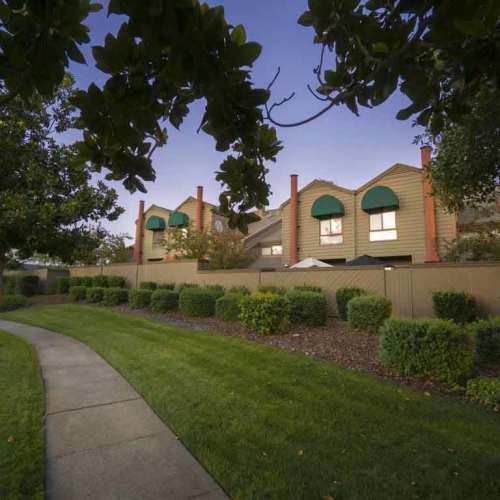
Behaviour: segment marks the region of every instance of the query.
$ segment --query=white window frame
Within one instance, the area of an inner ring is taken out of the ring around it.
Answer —
[[[283,254],[283,248],[281,244],[280,245],[274,244],[276,245],[264,246],[266,247],[261,247],[261,256],[265,257],[269,257],[280,256]]]
[[[397,231],[397,218],[395,210],[387,210],[369,214],[369,238],[370,242],[391,241],[397,240],[398,236]]]
[[[343,224],[342,217],[332,217],[327,219],[321,219],[319,222],[319,237],[320,245],[334,245],[343,243]],[[340,225],[340,231],[334,231],[332,228],[332,222],[334,221]],[[329,229],[327,232],[323,232],[324,222],[329,222]]]
[[[152,245],[154,248],[161,247],[165,238],[165,232],[166,231],[163,230],[159,231],[153,231],[152,240]]]

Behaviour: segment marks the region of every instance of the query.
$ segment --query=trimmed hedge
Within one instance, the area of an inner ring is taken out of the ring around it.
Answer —
[[[70,288],[76,286],[83,286],[82,277],[72,276],[69,279],[69,284]]]
[[[149,307],[151,301],[151,297],[153,292],[151,290],[143,289],[133,289],[129,291],[129,303],[130,307],[137,309]]]
[[[443,382],[454,384],[464,380],[470,375],[474,360],[474,339],[468,332],[450,320],[430,319],[415,320],[391,318],[385,322],[380,331],[379,354],[380,362],[387,368],[396,372],[401,376],[430,378]]]
[[[157,285],[157,289],[164,290],[170,290],[174,291],[175,289],[175,283],[161,283]]]
[[[321,293],[312,291],[294,289],[287,292],[286,296],[290,304],[290,321],[293,323],[300,323],[309,326],[322,326],[326,325],[328,316],[328,304],[325,295]]]
[[[106,288],[102,287],[91,287],[87,289],[86,294],[86,301],[90,303],[99,303],[103,301]]]
[[[99,283],[99,278],[101,277],[95,276],[97,277],[84,276],[86,277],[81,277],[81,286],[84,286],[89,288],[97,286],[101,286]]]
[[[187,288],[198,288],[199,286],[198,284],[192,283],[181,283],[177,286],[177,290],[180,295],[184,289]]]
[[[127,284],[126,279],[121,276],[111,275],[106,277],[107,279],[107,284],[109,288],[126,288]]]
[[[218,318],[229,321],[236,321],[240,319],[241,308],[241,304],[245,296],[249,294],[236,293],[232,292],[220,297],[216,300],[215,309],[215,314]]]
[[[490,362],[500,361],[500,317],[495,317],[487,320],[481,320],[470,324],[468,328],[475,338],[476,342],[476,351],[480,360]]]
[[[156,282],[149,281],[145,281],[140,283],[140,289],[150,290],[152,291],[156,290],[158,286]]]
[[[321,293],[323,292],[322,288],[317,286],[311,285],[307,285],[303,284],[305,285],[294,286],[293,289],[293,290],[310,292]]]
[[[287,291],[285,287],[281,287],[270,285],[261,285],[263,286],[259,286],[258,291],[261,293],[269,293],[281,295],[284,295]]]
[[[61,277],[57,279],[56,284],[56,292],[59,294],[68,294],[70,286],[70,278],[68,277]]]
[[[206,285],[204,288],[208,289],[210,291],[214,294],[215,298],[217,299],[221,297],[226,293],[225,288],[221,285]]]
[[[31,296],[35,295],[39,292],[40,280],[38,276],[32,275],[17,275],[13,276],[4,276],[4,293],[7,295],[16,295]]]
[[[9,311],[25,307],[28,305],[27,299],[21,295],[4,295],[0,297],[0,312]]]
[[[184,314],[190,316],[200,316],[205,317],[214,315],[215,311],[216,293],[212,290],[205,287],[184,287],[179,295],[179,310]]]
[[[500,378],[480,377],[471,379],[467,382],[466,391],[466,397],[471,400],[493,409],[497,411],[500,410]]]
[[[158,312],[164,312],[178,308],[179,298],[179,294],[173,290],[167,289],[157,289],[152,293],[151,298],[150,306],[153,311]]]
[[[342,287],[337,290],[336,295],[336,301],[338,314],[340,318],[345,321],[347,320],[347,306],[349,301],[353,298],[368,294],[365,290],[357,287]]]
[[[436,291],[432,292],[432,296],[434,312],[437,318],[453,320],[457,323],[462,324],[469,323],[477,319],[476,303],[474,297],[470,294],[463,292],[459,292],[451,290],[445,290],[443,291]]]
[[[385,297],[373,295],[366,295],[352,298],[348,303],[347,308],[347,316],[349,324],[352,328],[358,329],[374,333],[377,333],[385,320],[391,316],[392,308],[391,301]]]
[[[14,276],[4,276],[3,279],[3,290],[4,294],[8,295],[12,295],[15,294],[16,290],[16,281]]]
[[[82,301],[86,299],[87,290],[87,287],[83,286],[71,286],[69,290],[69,297],[72,302]]]
[[[289,322],[290,309],[289,300],[283,295],[274,293],[265,293],[260,292],[244,297],[241,304],[241,313],[240,317],[246,327],[260,334],[269,334],[278,333],[284,330]]]
[[[118,287],[114,287],[110,288],[104,288],[104,294],[103,301],[105,305],[109,306],[113,306],[123,304],[128,302],[128,291],[126,288]]]
[[[228,293],[233,293],[245,295],[250,295],[251,293],[250,289],[248,287],[244,286],[234,286],[230,288]]]

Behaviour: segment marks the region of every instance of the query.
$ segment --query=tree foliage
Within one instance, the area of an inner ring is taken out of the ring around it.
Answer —
[[[114,234],[99,228],[94,236],[99,245],[94,248],[85,248],[80,251],[77,249],[74,256],[75,260],[81,264],[90,265],[103,265],[128,262],[131,255],[126,243],[133,238],[126,234]]]
[[[64,132],[71,121],[71,109],[68,105],[67,99],[71,92],[71,80],[66,80],[63,86],[52,98],[44,99],[35,93],[29,101],[24,101],[17,97],[6,102],[0,109],[0,170],[2,174],[0,178],[0,278],[9,255],[15,248],[18,258],[27,258],[36,253],[46,254],[50,257],[57,257],[66,262],[73,262],[76,249],[97,247],[94,226],[102,219],[114,220],[123,212],[117,205],[117,193],[101,182],[90,184],[92,172],[78,157],[74,147],[58,144],[53,137],[54,131]],[[0,98],[8,94],[0,88]]]
[[[481,233],[470,235],[461,235],[447,245],[446,252],[443,260],[455,262],[478,261],[500,261],[500,235],[495,232],[479,232]]]
[[[207,258],[210,244],[210,235],[205,231],[197,232],[192,225],[185,228],[180,228],[172,227],[167,229],[164,241],[164,247],[167,253],[170,253],[181,259],[191,259],[202,260]]]

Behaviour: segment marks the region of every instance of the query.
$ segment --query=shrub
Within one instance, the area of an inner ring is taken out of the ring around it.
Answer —
[[[76,276],[71,276],[69,279],[69,284],[70,288],[76,286],[83,286],[82,279],[82,277]]]
[[[150,290],[144,289],[133,289],[129,291],[129,305],[133,308],[138,309],[142,308],[146,308],[150,305],[152,293],[154,293]]]
[[[177,286],[177,290],[180,295],[184,289],[187,288],[198,288],[199,286],[198,284],[192,283],[182,283]]]
[[[258,291],[261,293],[270,293],[274,294],[283,295],[287,292],[285,287],[281,287],[270,285],[261,285],[263,286],[259,286]]]
[[[157,289],[164,290],[175,290],[175,283],[162,283],[157,285]]]
[[[70,282],[70,278],[65,276],[66,277],[61,277],[57,279],[56,284],[56,292],[59,294],[66,294],[69,292]]]
[[[469,375],[473,365],[474,351],[474,342],[473,337],[458,325],[448,320],[430,319],[416,320],[391,318],[385,322],[380,331],[379,358],[383,365],[403,376],[413,376],[429,378],[448,383],[456,383],[464,379]]]
[[[207,288],[193,287],[184,287],[179,296],[179,308],[182,313],[191,316],[212,316],[215,312],[215,308],[216,294],[211,290]]]
[[[165,312],[174,309],[178,308],[179,298],[179,294],[173,290],[167,289],[158,289],[153,292],[151,296],[151,300],[150,305],[151,309],[156,312]]]
[[[293,290],[310,292],[321,293],[322,293],[322,288],[318,286],[311,285],[307,285],[303,284],[305,285],[294,286],[293,289]]]
[[[90,288],[95,286],[99,286],[100,285],[96,284],[96,278],[98,278],[100,277],[96,277],[84,276],[86,277],[81,277],[80,282],[81,282],[81,286],[84,286]],[[97,279],[97,283],[99,283],[99,280]]]
[[[108,288],[104,289],[104,296],[103,301],[105,305],[110,306],[118,305],[123,304],[128,302],[128,291],[126,288],[118,287]]]
[[[213,293],[216,299],[220,298],[221,297],[225,294],[225,289],[223,286],[219,285],[207,285],[203,288],[209,289],[208,290]]]
[[[476,343],[476,351],[480,360],[485,361],[500,361],[500,316],[486,320],[478,321],[469,325],[469,330],[474,336]]]
[[[152,291],[156,290],[158,285],[157,284],[156,282],[149,281],[145,281],[140,283],[140,289],[150,290]]]
[[[243,298],[241,305],[241,319],[247,327],[261,334],[267,334],[278,333],[284,330],[288,323],[289,319],[290,308],[288,300],[284,295],[260,292]]]
[[[107,283],[109,288],[126,288],[127,283],[125,278],[121,276],[109,275],[111,276],[107,276]]]
[[[466,391],[466,397],[471,400],[478,402],[483,405],[492,408],[496,410],[500,410],[500,378],[479,377],[477,378],[471,379],[467,382]]]
[[[81,286],[71,286],[69,290],[69,296],[70,300],[74,302],[86,300],[87,287]]]
[[[15,294],[16,290],[16,281],[15,276],[4,276],[3,281],[3,290],[6,295],[11,295]]]
[[[38,276],[30,275],[20,275],[15,277],[15,295],[31,296],[36,295],[39,291],[40,280]]]
[[[230,288],[228,293],[234,293],[244,295],[250,295],[251,292],[249,288],[245,286],[234,286]]]
[[[452,290],[444,291],[434,291],[432,294],[433,306],[436,317],[443,319],[449,319],[454,321],[457,323],[462,324],[474,321],[477,316],[475,299],[472,295],[464,292],[457,292]]]
[[[337,306],[338,314],[341,320],[347,321],[347,308],[349,301],[353,298],[361,296],[366,295],[366,291],[360,288],[356,287],[342,287],[337,290],[336,295],[336,302]]]
[[[93,287],[105,288],[109,288],[108,281],[108,276],[98,275],[93,278]]]
[[[26,307],[28,304],[27,300],[24,296],[20,295],[5,295],[0,297],[0,312],[14,310],[19,308]]]
[[[106,289],[103,287],[89,287],[91,288],[87,288],[86,295],[86,301],[90,303],[98,303],[103,301],[104,297],[104,293]]]
[[[392,309],[391,301],[384,297],[373,295],[353,297],[348,303],[348,310],[347,314],[349,325],[353,328],[363,330],[370,332],[377,333],[379,329],[386,319],[390,317]]]
[[[327,323],[328,311],[328,305],[327,300],[324,294],[312,291],[303,291],[294,289],[286,293],[286,295],[290,303],[290,321],[293,323],[301,323],[310,326],[322,326]]]
[[[215,309],[215,315],[220,318],[229,321],[236,321],[240,319],[241,307],[241,303],[244,298],[247,294],[237,293],[232,292],[220,297],[216,300]]]

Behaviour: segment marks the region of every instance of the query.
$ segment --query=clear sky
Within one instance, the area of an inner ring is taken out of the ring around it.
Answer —
[[[310,124],[292,129],[278,129],[278,135],[285,145],[276,163],[270,165],[269,181],[272,189],[271,206],[277,206],[288,197],[290,173],[299,174],[299,188],[315,178],[327,179],[349,188],[355,188],[397,162],[419,166],[419,149],[412,142],[419,130],[412,127],[410,121],[399,121],[395,119],[396,112],[407,103],[403,95],[395,95],[382,105],[372,110],[361,108],[360,116],[356,117],[346,107],[337,107]],[[316,101],[308,92],[306,84],[316,82],[312,70],[318,62],[320,47],[312,43],[313,30],[297,25],[297,19],[307,6],[307,0],[208,0],[209,5],[224,5],[228,22],[235,25],[242,24],[246,27],[248,39],[263,44],[263,50],[253,69],[253,80],[256,86],[266,87],[280,65],[281,74],[273,89],[272,101],[277,101],[295,91],[296,98],[278,110],[275,117],[284,122],[302,119],[320,109],[323,103]],[[154,155],[154,165],[157,175],[156,181],[147,185],[148,193],[129,194],[119,183],[112,184],[120,194],[120,203],[126,210],[119,220],[106,226],[112,231],[134,234],[134,224],[139,200],[144,199],[147,206],[153,203],[173,209],[189,195],[195,195],[197,184],[205,186],[205,200],[216,203],[220,189],[214,174],[225,155],[215,151],[213,138],[203,133],[197,134],[196,129],[200,121],[203,104],[197,103],[179,132],[169,128],[169,143]],[[88,18],[93,45],[101,44],[107,32],[116,32],[122,22],[118,16],[107,18],[104,10]],[[78,86],[85,88],[92,82],[101,83],[106,77],[93,67],[90,46],[84,50],[89,66],[74,64],[70,67]]]

